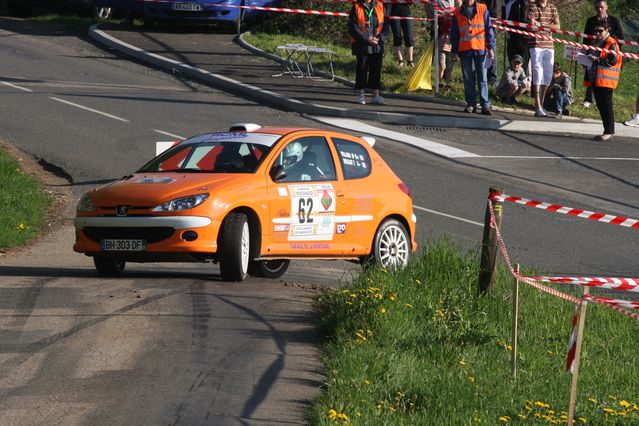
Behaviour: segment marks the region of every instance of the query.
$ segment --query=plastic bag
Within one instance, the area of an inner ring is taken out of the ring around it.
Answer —
[[[406,84],[401,89],[402,92],[409,92],[419,90],[432,90],[432,68],[434,44],[430,43],[426,51],[422,56],[416,65],[408,75]]]

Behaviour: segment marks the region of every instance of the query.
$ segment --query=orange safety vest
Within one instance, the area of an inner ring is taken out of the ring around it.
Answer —
[[[462,52],[472,50],[486,50],[485,32],[486,33],[484,17],[486,10],[486,5],[482,3],[476,3],[476,14],[470,22],[461,12],[461,6],[455,10],[455,15],[459,29],[459,41],[458,52]]]
[[[617,61],[615,65],[611,67],[605,67],[600,64],[597,65],[595,81],[595,87],[605,87],[613,89],[616,89],[619,79],[622,61],[622,56],[618,53],[620,53],[618,42],[612,37],[608,36],[606,40],[606,44],[602,47],[609,50],[613,45],[616,47],[617,57]],[[593,85],[590,80],[584,80],[584,86],[589,87]],[[608,56],[609,52],[600,52],[600,58],[604,58]]]
[[[354,6],[355,8],[358,26],[360,27],[361,31],[365,32],[370,23],[366,16],[366,12],[364,6],[360,2],[356,2]],[[375,6],[374,11],[376,15],[378,24],[375,34],[380,34],[382,30],[384,22],[384,4],[379,0]],[[355,44],[357,40],[351,36],[351,43]]]

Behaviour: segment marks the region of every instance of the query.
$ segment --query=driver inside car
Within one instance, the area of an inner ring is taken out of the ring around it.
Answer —
[[[284,149],[283,154],[282,164],[286,171],[287,174],[286,181],[307,181],[315,179],[318,171],[317,170],[315,164],[310,164],[305,158],[304,148],[300,142],[292,142]]]

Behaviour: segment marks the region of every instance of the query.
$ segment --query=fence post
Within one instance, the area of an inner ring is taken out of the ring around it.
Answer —
[[[496,265],[497,249],[497,244],[496,231],[490,225],[490,211],[487,205],[486,207],[480,266],[479,285],[479,289],[481,293],[487,292],[493,285]],[[502,210],[503,204],[502,202],[490,200],[494,213],[497,226],[501,226],[502,218]],[[495,192],[504,193],[501,188],[490,187],[489,193]]]
[[[584,286],[583,294],[584,298],[582,300],[577,329],[575,352],[574,359],[572,365],[572,375],[570,396],[568,420],[566,425],[573,426],[574,424],[574,414],[577,392],[577,385],[580,362],[580,355],[583,337],[587,303],[585,298],[589,293],[589,286]]]
[[[517,352],[518,334],[519,290],[519,275],[520,269],[519,264],[515,264],[515,270],[516,276],[515,276],[513,292],[513,300],[512,323],[512,333],[511,342],[512,346],[511,359],[511,365],[512,375],[515,379],[517,375]]]

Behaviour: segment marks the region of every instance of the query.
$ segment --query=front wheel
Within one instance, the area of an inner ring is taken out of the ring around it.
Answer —
[[[411,255],[410,238],[406,229],[402,223],[395,219],[387,219],[381,224],[376,233],[373,245],[373,251],[372,256],[377,263],[384,268],[402,268],[407,265]]]
[[[125,267],[126,261],[110,257],[102,256],[94,256],[93,259],[96,270],[98,275],[105,276],[120,276],[123,272]]]
[[[246,277],[248,269],[250,254],[250,233],[247,216],[241,213],[230,213],[222,223],[218,240],[219,259],[221,276],[224,281],[231,281],[236,282],[243,281]]]
[[[248,273],[253,276],[275,279],[281,277],[287,270],[289,266],[290,262],[289,260],[259,260],[257,261],[253,261],[249,266]]]

